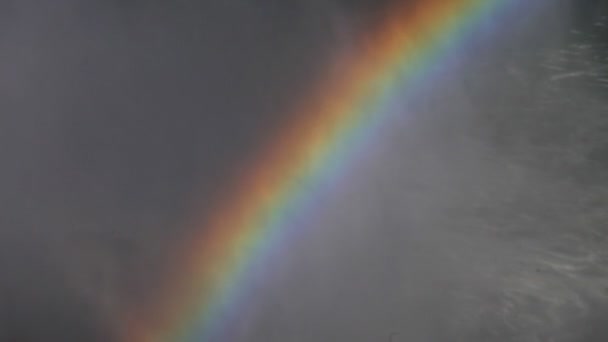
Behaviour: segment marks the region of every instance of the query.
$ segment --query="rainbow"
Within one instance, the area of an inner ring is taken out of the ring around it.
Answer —
[[[496,20],[539,1],[521,0],[417,0],[394,6],[383,21],[355,47],[355,51],[338,58],[328,77],[312,96],[291,114],[295,120],[285,127],[248,169],[246,176],[236,182],[233,189],[206,220],[196,223],[200,228],[180,246],[174,273],[153,309],[138,319],[129,318],[125,330],[125,341],[219,341],[222,333],[230,329],[231,317],[239,312],[246,301],[250,280],[264,271],[271,255],[281,248],[294,230],[289,223],[293,216],[306,211],[313,199],[329,192],[339,176],[344,174],[355,158],[388,125],[402,117],[404,113],[390,109],[391,103],[415,98],[447,70],[447,66],[474,41],[496,26]]]

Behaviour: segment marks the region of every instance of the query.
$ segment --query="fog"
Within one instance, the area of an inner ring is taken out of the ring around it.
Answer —
[[[224,341],[608,341],[605,319],[608,312],[608,7],[603,1],[552,0],[537,12],[506,19],[469,49],[415,101],[397,102],[392,110],[400,113],[387,131],[362,151],[331,192],[321,194],[300,224],[302,231],[286,242],[279,259],[267,261],[265,276],[247,285],[248,297]],[[290,109],[319,82],[328,63],[381,20],[394,1],[192,1],[8,0],[0,2],[0,149],[3,163],[0,169],[0,268],[0,341],[120,341],[125,311],[155,302],[179,240],[188,228],[184,221],[195,214],[205,217],[231,178],[292,118]]]

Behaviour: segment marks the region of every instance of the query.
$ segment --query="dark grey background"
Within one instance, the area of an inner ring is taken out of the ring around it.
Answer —
[[[287,257],[268,266],[273,269],[252,293],[256,299],[243,312],[230,338],[236,341],[383,341],[396,331],[395,341],[607,341],[605,322],[608,312],[607,196],[608,144],[608,6],[601,0],[553,0],[537,14],[510,17],[494,35],[472,47],[459,64],[412,108],[405,104],[395,109],[410,117],[394,127],[346,182],[311,219],[315,228],[292,243]],[[130,307],[153,302],[175,241],[185,232],[181,221],[196,209],[203,216],[228,181],[290,116],[289,109],[319,79],[328,59],[376,24],[393,1],[200,1],[0,0],[0,204],[0,341],[113,341],[120,326],[120,313]]]

